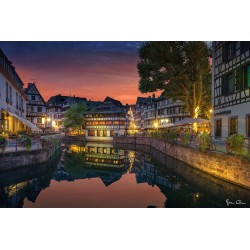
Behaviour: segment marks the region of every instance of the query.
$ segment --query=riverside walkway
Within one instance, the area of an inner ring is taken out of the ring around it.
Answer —
[[[22,151],[26,151],[26,149],[24,147],[20,146],[17,140],[15,139],[8,139],[8,144],[5,150],[5,152],[11,152]],[[36,139],[32,139],[32,144],[30,150],[34,150],[41,149],[42,147],[40,141]]]

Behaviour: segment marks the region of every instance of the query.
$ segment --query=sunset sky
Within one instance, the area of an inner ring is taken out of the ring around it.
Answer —
[[[34,82],[35,79],[37,86],[46,101],[50,96],[58,94],[85,97],[92,100],[103,100],[107,96],[118,99],[124,104],[134,104],[137,96],[147,96],[153,93],[141,94],[138,89],[138,82],[139,80],[136,65],[138,60],[137,51],[140,42],[0,42],[0,47],[15,67],[17,72],[26,86],[28,82]]]

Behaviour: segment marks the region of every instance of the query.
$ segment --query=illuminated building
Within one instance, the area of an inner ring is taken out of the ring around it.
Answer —
[[[86,165],[89,166],[94,166],[110,168],[114,169],[118,169],[123,168],[127,165],[128,161],[128,157],[124,150],[122,150],[114,149],[112,144],[107,143],[105,144],[99,144],[92,142],[93,143],[89,142],[86,144],[85,161]]]
[[[46,103],[43,98],[38,89],[35,83],[29,83],[27,88],[25,90],[26,95],[28,96],[27,109],[27,113],[26,115],[27,119],[39,127],[39,128],[44,129],[45,127],[47,115],[46,114]]]
[[[166,98],[162,96],[156,98],[153,93],[152,97],[149,96],[148,98],[140,97],[137,98],[136,107],[134,113],[135,120],[135,124],[138,130],[149,130],[161,129],[166,128],[178,121],[191,116],[186,112],[184,110],[183,103],[180,101],[175,101]]]
[[[49,119],[49,123],[48,121],[47,126],[48,127],[52,130],[57,131],[61,131],[62,127],[62,109],[64,101],[69,97],[67,96],[63,96],[59,94],[58,95],[50,97],[48,101],[47,102],[47,115]]]
[[[85,113],[86,123],[86,136],[87,140],[104,141],[111,141],[115,135],[124,135],[128,125],[126,110],[120,101],[107,97],[104,101],[96,107],[89,110]]]
[[[185,118],[190,117],[189,113],[184,111],[184,106],[182,102],[177,100],[175,101],[171,100],[173,99],[168,99],[162,96],[161,95],[158,99],[157,97],[157,113],[156,115],[157,121],[159,128],[165,128],[169,126],[170,124],[174,124],[176,122]]]
[[[134,114],[135,126],[137,129],[138,130],[143,130],[144,128],[144,110],[147,103],[151,101],[151,97],[146,98],[144,97],[137,97],[137,100],[135,105],[135,109],[133,110]]]
[[[250,137],[250,58],[250,42],[245,41],[243,42],[213,42],[213,59],[212,90],[212,103],[213,107],[212,114],[212,135],[217,138],[222,140],[233,134],[238,133],[243,135],[248,138]]]
[[[24,85],[11,62],[8,59],[0,48],[0,134],[4,134],[10,136],[20,130],[25,131],[30,128],[33,130],[40,130],[36,126],[26,119],[26,107],[27,97],[24,91],[23,86]]]

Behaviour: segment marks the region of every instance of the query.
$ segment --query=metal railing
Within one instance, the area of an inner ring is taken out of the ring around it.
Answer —
[[[27,151],[27,149],[20,143],[20,139],[16,136],[15,138],[8,138],[7,141],[7,146],[4,151],[5,152],[12,152],[23,151]],[[31,146],[29,150],[29,151],[34,150],[42,149],[42,145],[40,140],[41,136],[49,136],[57,134],[59,134],[60,133],[38,133],[34,134],[29,136],[29,137],[31,140]],[[63,135],[61,132],[60,134]],[[1,155],[1,150],[0,153]]]

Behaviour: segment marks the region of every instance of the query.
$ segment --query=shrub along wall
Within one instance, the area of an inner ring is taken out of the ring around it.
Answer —
[[[157,139],[153,138],[143,137],[114,137],[114,143],[124,143],[134,145],[149,145],[154,148],[161,152],[173,157],[191,166],[205,172],[217,177],[244,187],[250,189],[250,162],[244,158],[230,155],[220,154],[211,151],[201,152],[200,150],[186,147],[174,144],[166,143],[162,140]]]

